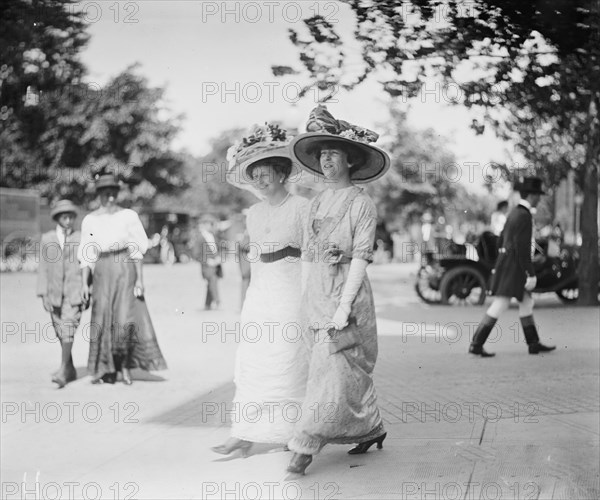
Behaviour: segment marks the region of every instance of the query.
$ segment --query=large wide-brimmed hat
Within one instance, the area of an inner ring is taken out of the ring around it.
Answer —
[[[67,213],[73,213],[76,217],[78,214],[78,208],[69,200],[65,199],[61,199],[56,202],[52,208],[50,214],[52,219],[56,219],[60,214]]]
[[[120,189],[120,185],[117,178],[112,174],[102,174],[95,177],[95,185],[94,185],[96,192],[101,189],[106,188],[113,188]]]
[[[521,193],[526,194],[545,194],[542,188],[542,179],[538,177],[521,177],[515,184],[515,189]]]
[[[237,187],[249,190],[259,197],[262,197],[253,186],[253,181],[248,171],[250,167],[263,160],[281,158],[288,160],[291,165],[291,171],[289,177],[296,177],[299,172],[298,166],[294,165],[289,146],[290,139],[285,131],[277,125],[267,123],[263,126],[254,125],[246,136],[229,148],[227,158],[229,164],[226,176],[226,181]]]
[[[374,181],[384,175],[390,166],[390,159],[387,153],[374,145],[370,144],[378,139],[378,134],[368,129],[354,125],[342,120],[336,120],[327,110],[325,106],[321,105],[312,110],[307,125],[307,133],[302,134],[293,139],[290,146],[293,154],[303,167],[320,177],[324,177],[320,164],[319,152],[324,144],[333,144],[338,145],[348,152],[352,165],[349,178],[355,183],[366,183]]]

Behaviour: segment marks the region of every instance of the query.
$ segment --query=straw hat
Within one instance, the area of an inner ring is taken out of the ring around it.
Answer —
[[[264,126],[254,125],[246,136],[229,148],[227,158],[229,164],[226,176],[226,181],[237,187],[249,190],[259,197],[262,197],[253,186],[253,181],[248,172],[249,168],[262,160],[280,158],[288,161],[291,166],[289,178],[295,178],[300,176],[301,172],[298,166],[294,164],[289,147],[290,138],[287,136],[287,132],[277,125],[266,123]]]
[[[307,126],[307,133],[295,137],[290,145],[292,153],[299,162],[301,166],[320,177],[324,177],[320,164],[319,153],[324,143],[331,143],[341,146],[344,150],[349,151],[352,158],[352,167],[350,173],[350,179],[355,183],[366,183],[374,181],[384,175],[390,167],[390,159],[387,153],[370,143],[376,141],[379,136],[373,131],[354,125],[342,120],[336,120],[327,110],[325,106],[319,105],[311,112]]]
[[[56,202],[51,210],[50,214],[52,219],[56,220],[57,216],[64,213],[73,213],[76,217],[78,214],[78,208],[69,200],[63,199]]]

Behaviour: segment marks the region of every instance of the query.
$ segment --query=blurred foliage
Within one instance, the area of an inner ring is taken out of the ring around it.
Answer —
[[[86,45],[89,39],[82,16],[74,11],[74,1],[43,0],[5,0],[0,5],[0,79],[2,89],[0,103],[3,123],[10,119],[19,121],[27,112],[25,97],[29,86],[39,92],[50,93],[58,91],[67,85],[79,83],[85,72],[85,68],[78,58],[78,54]]]
[[[377,205],[379,217],[389,223],[390,227],[407,228],[411,223],[419,221],[424,211],[430,211],[436,218],[442,216],[449,221],[486,221],[489,216],[489,206],[481,196],[468,192],[459,178],[462,174],[454,156],[443,139],[433,129],[419,130],[410,127],[407,121],[405,112],[392,108],[390,125],[385,135],[390,137],[390,143],[384,147],[390,154],[392,163],[389,172],[379,180],[365,186]]]
[[[188,187],[176,196],[160,195],[156,201],[156,207],[161,209],[179,211],[187,211],[194,214],[211,213],[221,218],[225,218],[246,208],[259,200],[249,192],[237,188],[226,182],[225,176],[228,165],[226,158],[228,148],[242,137],[244,130],[240,129],[233,129],[222,132],[211,141],[211,151],[203,157],[197,158],[188,155],[184,161],[183,173],[188,182]]]
[[[352,89],[373,73],[389,95],[412,99],[418,95],[424,83],[436,75],[442,78],[452,97],[445,100],[477,110],[481,118],[473,121],[472,128],[481,134],[489,124],[498,135],[511,140],[530,162],[525,173],[541,175],[551,187],[573,169],[584,196],[581,219],[583,239],[580,269],[581,283],[580,304],[597,304],[599,266],[598,261],[598,173],[600,153],[600,4],[594,0],[540,0],[532,3],[519,0],[411,0],[400,2],[393,0],[344,0],[356,17],[354,40],[343,42],[337,34],[335,25],[318,16],[304,20],[305,34],[291,29],[290,39],[300,52],[300,61],[309,75],[306,90],[312,85],[335,86]],[[299,70],[278,66],[276,74],[290,74]]]
[[[112,170],[132,189],[124,191],[124,203],[143,205],[151,204],[157,193],[172,193],[186,186],[181,156],[170,149],[171,142],[179,129],[179,117],[173,117],[162,107],[164,89],[149,87],[147,80],[137,74],[135,66],[128,68],[103,86],[84,80],[85,68],[77,56],[88,40],[83,23],[72,2],[48,0],[41,1],[9,0],[2,3],[0,27],[2,51],[0,113],[0,146],[3,152],[0,186],[15,188],[36,188],[47,198],[68,197],[80,204],[88,203],[93,196],[93,181],[95,173]]]

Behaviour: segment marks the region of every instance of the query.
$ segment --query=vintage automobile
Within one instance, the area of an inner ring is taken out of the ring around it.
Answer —
[[[484,303],[490,287],[492,275],[497,256],[497,238],[492,232],[483,232],[474,246],[475,255],[468,253],[466,245],[460,245],[448,240],[438,242],[436,250],[423,253],[415,284],[415,290],[422,300],[430,304],[449,304],[480,305]],[[555,292],[564,303],[575,302],[578,297],[578,289],[577,268],[579,255],[576,247],[563,246],[558,256],[549,258],[546,251],[547,241],[538,239],[533,261],[537,279],[536,293]]]

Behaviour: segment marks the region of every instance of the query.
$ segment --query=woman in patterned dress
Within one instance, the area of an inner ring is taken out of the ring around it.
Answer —
[[[250,137],[245,138],[242,146],[233,146],[230,157],[231,167],[226,180],[239,187],[248,188],[264,200],[250,207],[247,214],[247,227],[250,243],[251,280],[242,308],[240,325],[241,335],[236,357],[234,381],[236,388],[233,404],[231,437],[223,444],[212,448],[216,453],[229,454],[239,449],[244,457],[254,442],[286,444],[292,436],[294,417],[298,412],[304,395],[307,372],[307,354],[299,322],[301,272],[300,255],[307,204],[306,198],[292,195],[286,190],[286,182],[293,169],[285,133],[277,127],[256,128]]]
[[[288,446],[294,453],[287,471],[302,474],[315,456],[327,443],[359,443],[348,452],[352,454],[364,453],[374,444],[381,448],[386,435],[376,399],[372,376],[377,356],[377,336],[373,296],[365,268],[372,259],[377,217],[375,205],[365,191],[354,184],[370,182],[382,176],[389,167],[389,158],[385,152],[367,143],[378,137],[372,132],[335,119],[320,105],[311,114],[307,133],[296,137],[291,145],[293,153],[305,168],[323,179],[328,188],[311,201],[302,256],[307,281],[302,303],[306,339],[311,345],[307,390],[300,417]]]

